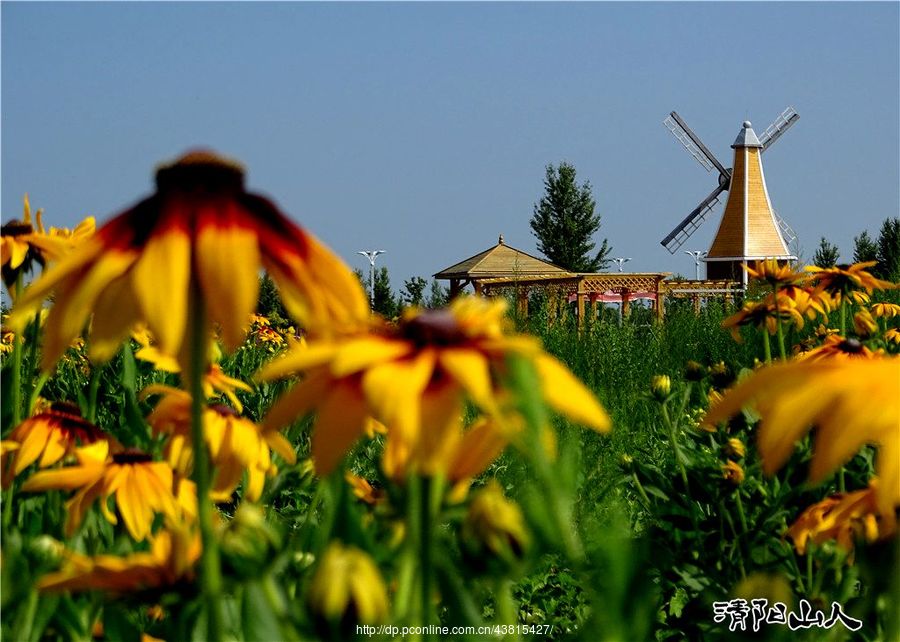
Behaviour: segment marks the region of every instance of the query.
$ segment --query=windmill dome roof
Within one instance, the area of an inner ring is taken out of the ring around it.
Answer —
[[[733,148],[744,147],[757,147],[761,148],[762,146],[752,127],[750,120],[743,122],[743,127],[731,147]]]

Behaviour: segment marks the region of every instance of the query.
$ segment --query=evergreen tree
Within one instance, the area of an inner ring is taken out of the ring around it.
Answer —
[[[823,268],[827,268],[834,267],[838,262],[840,254],[838,247],[832,244],[823,236],[812,260],[814,265]]]
[[[395,317],[399,311],[399,304],[395,297],[391,288],[389,275],[387,267],[383,266],[376,270],[374,284],[374,311],[389,319]]]
[[[900,281],[900,217],[886,218],[882,225],[877,242],[877,275],[883,279],[895,282]]]
[[[277,326],[288,324],[290,317],[281,299],[276,286],[271,277],[266,272],[260,278],[260,283],[256,313],[269,319],[272,324]]]
[[[611,250],[605,238],[597,254],[590,256],[595,244],[591,237],[600,229],[600,215],[594,213],[595,203],[589,182],[577,186],[575,167],[563,161],[556,169],[552,164],[547,166],[544,183],[545,194],[535,206],[530,223],[533,235],[538,239],[538,249],[553,263],[565,269],[576,272],[595,272],[606,267],[609,263],[608,256]]]
[[[404,306],[421,306],[424,301],[424,291],[427,284],[427,280],[419,276],[415,276],[404,282],[404,289],[401,295],[401,300]]]
[[[430,289],[428,298],[425,306],[432,309],[444,307],[449,303],[449,293],[448,289],[444,287],[437,281],[433,279]]]
[[[872,240],[867,231],[864,230],[859,236],[854,237],[854,243],[853,262],[858,263],[878,260],[878,245]]]

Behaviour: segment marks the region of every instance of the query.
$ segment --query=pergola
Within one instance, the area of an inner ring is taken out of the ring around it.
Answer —
[[[576,301],[579,327],[583,324],[586,312],[585,303],[620,302],[623,316],[629,313],[630,302],[637,299],[651,300],[657,321],[663,319],[666,297],[692,297],[697,310],[703,296],[721,296],[729,300],[742,289],[740,283],[723,280],[695,280],[665,281],[672,273],[579,273],[571,272],[504,244],[502,234],[497,245],[434,274],[435,279],[450,280],[450,298],[459,295],[465,286],[471,284],[476,294],[490,296],[511,293],[515,296],[519,313],[527,316],[529,293],[536,290],[553,292],[558,297]]]

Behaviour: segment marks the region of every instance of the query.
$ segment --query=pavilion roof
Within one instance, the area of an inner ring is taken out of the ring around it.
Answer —
[[[501,234],[497,245],[444,269],[433,275],[435,279],[482,279],[504,277],[571,274],[562,268],[512,247],[505,245]]]

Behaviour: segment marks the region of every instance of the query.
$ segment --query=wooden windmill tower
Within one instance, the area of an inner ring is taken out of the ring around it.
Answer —
[[[771,204],[766,186],[760,155],[800,118],[794,108],[789,108],[758,138],[749,121],[745,121],[741,131],[731,147],[735,150],[733,168],[726,169],[673,110],[664,123],[696,160],[710,172],[714,167],[719,171],[718,186],[674,229],[660,243],[674,254],[703,222],[719,202],[721,193],[728,191],[728,196],[718,230],[705,259],[708,279],[727,279],[746,283],[746,274],[741,267],[742,263],[767,258],[773,258],[786,261],[796,259],[789,251],[788,245],[795,237],[793,231],[777,214]]]

